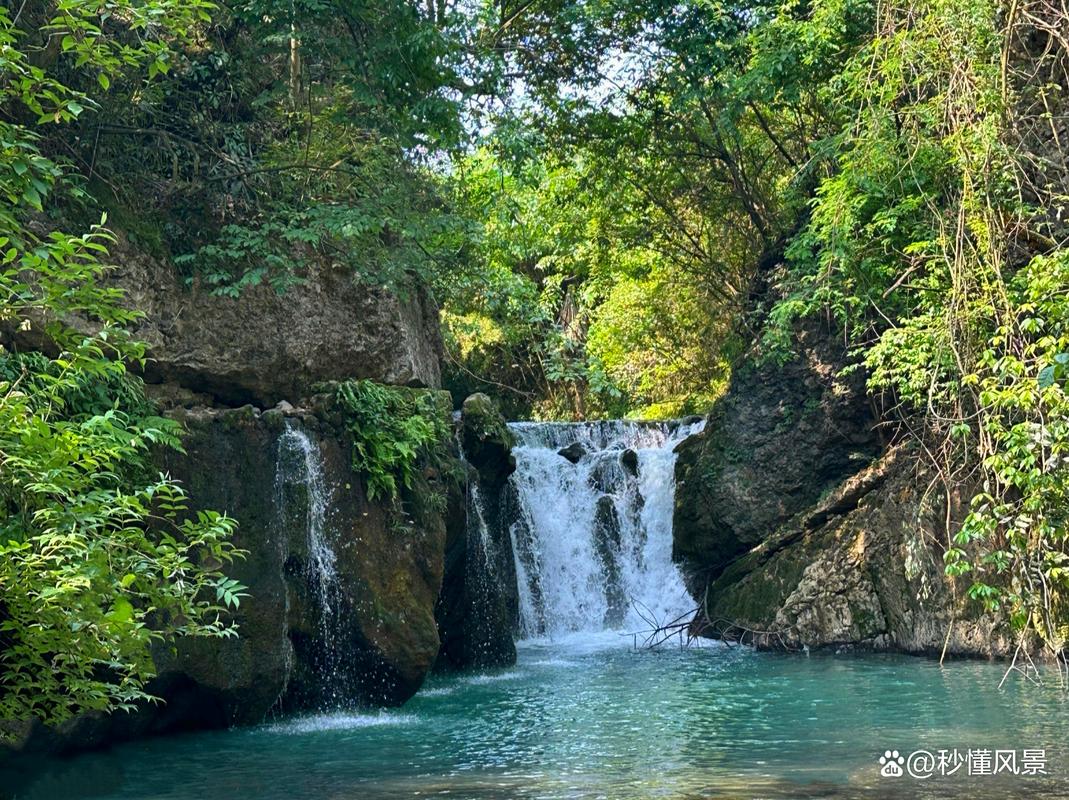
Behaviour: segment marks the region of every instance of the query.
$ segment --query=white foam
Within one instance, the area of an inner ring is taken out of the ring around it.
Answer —
[[[520,678],[525,674],[521,671],[507,671],[509,672],[487,674],[475,675],[465,678],[464,683],[471,685],[481,685],[513,680]]]
[[[382,712],[378,713],[358,714],[339,713],[301,717],[274,724],[268,727],[269,732],[291,734],[304,734],[317,732],[355,729],[382,726],[405,725],[414,723],[417,719],[414,715]]]
[[[571,660],[559,658],[548,658],[528,663],[532,666],[549,667],[571,667],[578,666],[578,662]]]
[[[434,688],[421,689],[416,696],[419,697],[436,697],[445,696],[455,693],[455,687],[436,687]]]
[[[567,643],[594,650],[631,643],[631,637],[617,634],[643,631],[684,618],[695,606],[672,559],[672,521],[674,509],[676,444],[704,427],[704,420],[681,422],[512,423],[510,427],[519,442],[514,451],[518,467],[510,478],[519,500],[519,514],[509,528],[515,554],[522,638],[537,643]],[[560,447],[580,444],[585,452],[576,464],[558,454]],[[615,528],[599,517],[599,503],[608,503]],[[624,455],[633,450],[638,469]]]

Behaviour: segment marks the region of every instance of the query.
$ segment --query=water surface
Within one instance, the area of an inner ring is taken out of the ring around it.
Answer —
[[[1069,709],[1053,673],[1042,687],[1013,680],[997,689],[1004,667],[986,662],[954,662],[941,667],[933,661],[897,656],[785,656],[724,647],[633,652],[627,641],[606,634],[553,644],[524,644],[516,667],[495,673],[436,677],[403,709],[272,720],[255,728],[153,739],[35,767],[36,779],[19,785],[13,796],[32,799],[245,800],[387,800],[425,797],[637,800],[641,798],[1069,797],[1065,745]],[[911,752],[918,749],[1045,748],[1049,777],[955,775],[924,780],[880,777],[878,758],[887,749]]]

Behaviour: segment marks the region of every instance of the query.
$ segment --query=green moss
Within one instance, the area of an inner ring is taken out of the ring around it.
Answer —
[[[713,615],[759,627],[769,627],[789,595],[799,583],[806,568],[815,558],[820,546],[807,539],[788,544],[770,555],[769,543],[759,546],[730,566],[710,587],[711,609]]]
[[[475,393],[465,399],[462,408],[465,432],[476,437],[481,440],[498,442],[507,448],[514,446],[514,438],[493,400],[488,395],[481,393]]]

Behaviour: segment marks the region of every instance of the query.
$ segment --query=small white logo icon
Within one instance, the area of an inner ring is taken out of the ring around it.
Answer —
[[[884,777],[901,777],[903,774],[903,766],[905,759],[901,756],[897,750],[888,750],[878,759],[881,766],[880,775]]]

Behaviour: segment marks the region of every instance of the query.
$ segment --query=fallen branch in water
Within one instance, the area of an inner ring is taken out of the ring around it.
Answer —
[[[722,617],[712,617],[708,610],[708,589],[701,604],[695,608],[665,623],[661,623],[650,609],[638,601],[632,600],[631,605],[640,618],[650,626],[646,629],[632,632],[634,649],[655,649],[669,642],[678,640],[680,648],[694,645],[700,639],[709,638],[718,640],[729,646],[748,646],[777,649],[787,652],[807,652],[807,648],[788,645],[781,631],[755,629]]]
[[[660,624],[649,609],[637,601],[632,601],[632,606],[636,612],[650,627],[641,631],[632,632],[634,649],[655,649],[670,641],[678,638],[681,648],[692,645],[699,637],[691,634],[689,629],[698,609],[686,612],[666,623]],[[638,639],[640,635],[644,637],[640,646]]]
[[[1026,650],[1022,641],[1017,647],[1012,660],[998,686],[1000,690],[1012,672],[1019,672],[1023,677],[1037,685],[1041,683],[1039,670]],[[1026,663],[1022,666],[1018,666],[1018,659],[1022,654]]]

